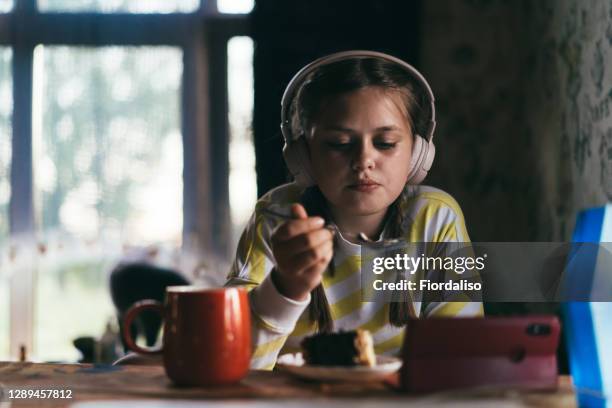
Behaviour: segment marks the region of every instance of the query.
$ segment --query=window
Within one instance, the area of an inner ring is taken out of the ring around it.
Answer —
[[[4,243],[8,237],[9,231],[9,212],[10,186],[10,180],[11,142],[11,118],[13,102],[12,97],[11,48],[5,47],[0,47],[0,246]]]
[[[182,225],[182,143],[180,129],[180,84],[182,69],[182,53],[180,49],[169,47],[106,47],[88,48],[39,46],[35,51],[34,106],[41,106],[41,112],[34,112],[35,197],[40,230],[64,233],[92,240],[101,235],[118,237],[126,244],[146,244],[164,242],[180,244]]]
[[[39,234],[46,248],[39,264],[36,295],[35,344],[38,358],[45,360],[75,360],[78,356],[70,341],[81,335],[103,332],[106,322],[114,316],[108,293],[108,273],[121,254],[121,247],[163,243],[180,246],[182,227],[182,141],[180,131],[180,82],[182,70],[182,51],[173,47],[94,47],[37,46],[34,57],[34,187]],[[65,310],[77,310],[85,305],[87,313],[75,313],[67,320]]]
[[[240,234],[253,211],[257,197],[255,169],[255,154],[253,144],[251,127],[253,110],[253,72],[252,68],[253,48],[253,41],[248,37],[234,37],[228,41],[227,51],[228,55],[228,83],[230,135],[229,156],[230,169],[229,176],[229,188],[231,215],[233,227],[233,243],[237,243]]]
[[[217,0],[217,7],[219,12],[224,13],[248,13],[252,11],[254,4],[254,0]]]
[[[12,94],[11,51],[9,47],[0,47],[0,358],[8,355],[9,345],[9,273],[11,272],[8,246],[9,226],[9,204],[10,192],[9,169],[11,158],[11,133]]]
[[[228,113],[222,105],[207,100],[213,89],[214,100],[229,101],[226,66],[230,57],[241,74],[231,80],[252,84],[252,44],[226,55],[228,39],[247,34],[246,16],[240,11],[252,8],[252,2],[221,11],[199,0],[36,0],[14,8],[12,2],[0,0],[2,27],[29,27],[25,30],[0,30],[0,99],[0,360],[17,358],[20,345],[26,346],[29,357],[41,360],[74,361],[78,355],[71,342],[78,336],[100,337],[108,319],[114,316],[108,290],[108,272],[128,246],[163,242],[174,262],[178,244],[201,251],[198,255],[215,259],[226,255],[211,243],[219,231],[227,236],[231,227],[228,222],[217,222],[229,202],[230,178],[228,166],[209,167],[210,163],[225,161],[226,154],[214,155],[229,144]],[[247,89],[237,108],[232,106],[232,138],[241,142],[246,164],[252,163],[252,152],[248,152],[252,91]],[[199,263],[190,252],[185,259]],[[218,11],[239,14],[221,16]]]
[[[0,0],[0,13],[2,13],[7,12],[11,10],[13,6],[13,1],[11,0]]]
[[[112,13],[120,12],[131,13],[186,13],[195,11],[198,6],[199,0],[38,0],[38,6],[41,11],[46,12],[89,12]]]

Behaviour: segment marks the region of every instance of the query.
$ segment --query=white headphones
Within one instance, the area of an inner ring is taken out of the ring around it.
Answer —
[[[281,102],[281,130],[285,143],[283,150],[283,155],[288,168],[299,185],[306,187],[315,185],[305,138],[292,133],[289,115],[293,99],[310,73],[321,66],[347,59],[355,59],[376,58],[396,63],[420,83],[424,89],[429,100],[431,109],[431,115],[425,137],[415,134],[410,167],[407,183],[412,184],[418,184],[425,178],[433,162],[435,154],[435,147],[433,143],[433,136],[436,124],[435,117],[434,95],[429,85],[425,79],[414,67],[398,58],[380,52],[356,50],[335,53],[318,59],[305,66],[292,78],[284,92]]]

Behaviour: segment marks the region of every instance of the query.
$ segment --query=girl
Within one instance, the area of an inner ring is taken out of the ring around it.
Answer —
[[[361,237],[373,239],[402,238],[409,242],[469,242],[461,210],[451,196],[438,189],[418,185],[429,169],[435,151],[432,140],[435,123],[435,111],[431,90],[422,76],[407,63],[385,54],[365,51],[349,51],[324,57],[304,67],[290,83],[283,97],[281,127],[285,140],[284,157],[296,181],[273,189],[258,201],[254,213],[239,242],[236,257],[226,284],[249,287],[255,346],[251,364],[253,368],[272,369],[280,352],[297,352],[302,338],[319,331],[366,329],[372,332],[376,354],[397,354],[402,344],[404,324],[412,317],[482,315],[482,303],[464,301],[444,302],[419,299],[390,302],[382,295],[363,303],[361,296]]]

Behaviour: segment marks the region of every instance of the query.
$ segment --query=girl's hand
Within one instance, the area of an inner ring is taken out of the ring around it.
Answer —
[[[299,301],[305,300],[310,292],[321,282],[322,275],[333,256],[333,233],[328,229],[324,227],[324,220],[320,217],[309,217],[301,204],[293,204],[291,208],[292,214],[295,218],[284,223],[274,231],[271,238],[272,248],[277,267],[272,272],[272,279],[279,292],[286,297]]]

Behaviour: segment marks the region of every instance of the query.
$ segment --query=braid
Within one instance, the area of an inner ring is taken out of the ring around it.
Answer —
[[[311,322],[317,322],[317,332],[333,332],[333,322],[330,307],[321,282],[311,293],[311,300],[308,308],[309,318]],[[325,198],[317,186],[313,186],[306,189],[299,200],[304,207],[309,216],[319,216],[323,218],[327,224],[330,221],[327,213],[325,210]],[[333,258],[328,267],[332,277],[335,271]]]
[[[399,297],[394,293],[389,306],[389,322],[393,325],[399,327],[403,326],[408,323],[409,319],[416,317],[412,301],[407,291],[401,291]],[[402,201],[405,191],[405,189],[390,207],[390,235],[395,238],[400,238],[404,235],[403,226],[405,219],[402,207]],[[401,274],[397,274],[397,279],[401,278]]]

